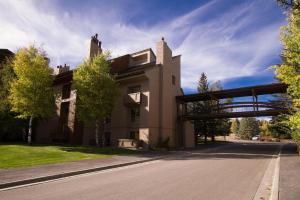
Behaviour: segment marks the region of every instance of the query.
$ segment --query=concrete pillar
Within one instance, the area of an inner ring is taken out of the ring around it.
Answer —
[[[184,121],[183,127],[184,135],[184,147],[189,148],[194,148],[195,146],[194,128],[194,125],[189,121]]]

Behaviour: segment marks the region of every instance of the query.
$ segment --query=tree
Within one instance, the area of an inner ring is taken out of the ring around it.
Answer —
[[[272,117],[272,118],[269,124],[269,129],[273,137],[290,139],[292,134],[292,130],[289,124],[288,118],[290,117],[287,115],[278,115],[280,116],[276,116]]]
[[[12,81],[16,76],[14,72],[11,59],[7,59],[4,63],[4,64],[0,66],[0,87],[0,112],[6,112],[10,110],[10,107],[8,99],[10,85]]]
[[[109,118],[111,114],[113,108],[114,102],[118,94],[118,87],[114,77],[110,74],[110,70],[109,53],[105,53],[103,54],[99,54],[94,57],[83,62],[73,74],[73,86],[76,91],[77,99],[76,106],[78,119],[87,122],[92,120],[95,124],[95,140],[98,147],[99,145],[99,125],[101,119],[104,124],[105,118]]]
[[[17,117],[22,118],[29,118],[28,143],[31,144],[32,140],[32,123],[34,118],[42,117],[47,117],[51,116],[54,112],[54,107],[55,105],[53,87],[52,88],[53,80],[53,76],[51,75],[51,71],[48,60],[45,56],[45,52],[33,46],[29,46],[28,48],[21,48],[16,54],[13,60],[13,69],[16,76],[11,82],[11,86],[9,90],[9,100],[11,107],[11,111],[17,113]]]
[[[284,47],[282,51],[282,64],[275,66],[276,70],[276,75],[279,80],[288,85],[288,90],[287,92],[289,96],[293,101],[293,105],[291,110],[291,114],[288,118],[288,123],[291,127],[293,137],[296,141],[300,142],[300,0],[277,0],[280,4],[285,6],[289,10],[288,17],[288,25],[282,28],[281,39]]]
[[[236,135],[238,134],[239,126],[240,124],[238,119],[236,119],[232,120],[232,121],[230,129],[231,133],[232,133]]]
[[[242,118],[240,123],[239,134],[242,140],[243,139],[251,139],[254,135],[258,135],[260,133],[258,121],[254,118],[250,117],[251,118]]]
[[[204,141],[206,144],[208,133],[211,137],[212,141],[214,141],[215,137],[216,134],[220,135],[224,135],[224,134],[229,132],[230,124],[229,120],[227,119],[209,119],[207,120],[195,120],[194,122],[195,134],[195,141],[197,145],[198,134],[199,135],[200,133],[204,134]],[[216,112],[222,102],[221,100],[208,100],[206,101],[194,102],[190,108],[195,115],[200,114],[207,113],[212,113]],[[197,89],[199,93],[203,93],[207,92],[212,91],[222,90],[222,86],[220,81],[218,81],[210,85],[209,85],[206,74],[202,73],[199,80],[198,84]],[[226,112],[225,110],[223,111],[219,111],[222,112]],[[228,102],[228,99],[224,100]]]
[[[198,136],[200,133],[204,134],[204,142],[207,143],[208,126],[206,120],[196,120],[194,121],[195,137],[195,142],[197,146]],[[211,112],[211,108],[210,103],[209,101],[202,101],[200,102],[194,102],[191,109],[194,114],[209,113]],[[206,74],[204,73],[202,73],[199,80],[198,84],[197,89],[199,93],[204,93],[209,91],[209,86]]]
[[[260,121],[259,125],[260,133],[261,133],[260,135],[264,137],[268,137],[272,135],[270,130],[269,128],[270,126],[268,121],[264,120]]]
[[[7,58],[4,62],[0,64],[0,141],[4,141],[4,140],[8,141],[21,139],[24,128],[24,120],[15,118],[16,114],[10,111],[11,108],[8,100],[10,85],[12,81],[16,76],[13,70],[12,62],[12,58]]]

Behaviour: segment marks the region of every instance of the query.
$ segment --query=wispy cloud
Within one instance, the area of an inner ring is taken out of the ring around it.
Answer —
[[[269,63],[270,58],[278,55],[280,50],[279,28],[283,21],[269,22],[258,26],[264,12],[270,12],[269,6],[262,6],[264,1],[257,0],[252,3],[247,2],[215,12],[222,0],[211,1],[183,15],[170,19],[159,20],[152,26],[138,26],[125,20],[126,16],[121,10],[122,6],[112,8],[108,5],[100,10],[97,6],[90,6],[88,10],[81,8],[70,10],[60,8],[52,1],[24,1],[0,0],[0,48],[8,48],[14,50],[33,42],[43,45],[51,60],[53,66],[66,63],[76,66],[87,55],[89,38],[94,33],[99,33],[105,48],[112,50],[114,56],[125,54],[150,47],[155,48],[155,44],[163,35],[176,54],[182,54],[182,86],[187,89],[194,88],[201,72],[206,72],[211,81],[222,80],[253,75],[265,69]],[[210,16],[212,12],[217,14]]]

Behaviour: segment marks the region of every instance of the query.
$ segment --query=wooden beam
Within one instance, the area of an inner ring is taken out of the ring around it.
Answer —
[[[191,115],[187,115],[183,116],[184,120],[200,120],[215,119],[230,118],[247,117],[251,117],[270,116],[276,116],[282,114],[287,114],[290,112],[286,109],[269,109],[271,110],[255,111],[237,112],[231,112],[225,113],[227,112],[221,113],[213,113],[207,114]]]

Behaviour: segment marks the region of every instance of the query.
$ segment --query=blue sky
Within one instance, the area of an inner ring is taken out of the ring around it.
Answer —
[[[99,33],[104,49],[110,49],[114,57],[151,47],[155,52],[155,44],[163,36],[173,51],[173,55],[182,54],[182,86],[186,93],[194,92],[201,72],[207,73],[210,82],[220,80],[225,88],[229,88],[269,83],[273,82],[274,73],[269,67],[280,62],[280,52],[282,47],[279,39],[280,27],[286,24],[282,9],[277,6],[275,0],[188,0],[161,1],[157,0],[148,1],[130,0],[90,0],[85,1],[75,0],[28,0],[24,1],[10,0],[0,0],[0,48],[6,48],[15,51],[20,47],[33,43],[44,48],[50,57],[52,66],[67,63],[74,69],[87,55],[90,36]]]

